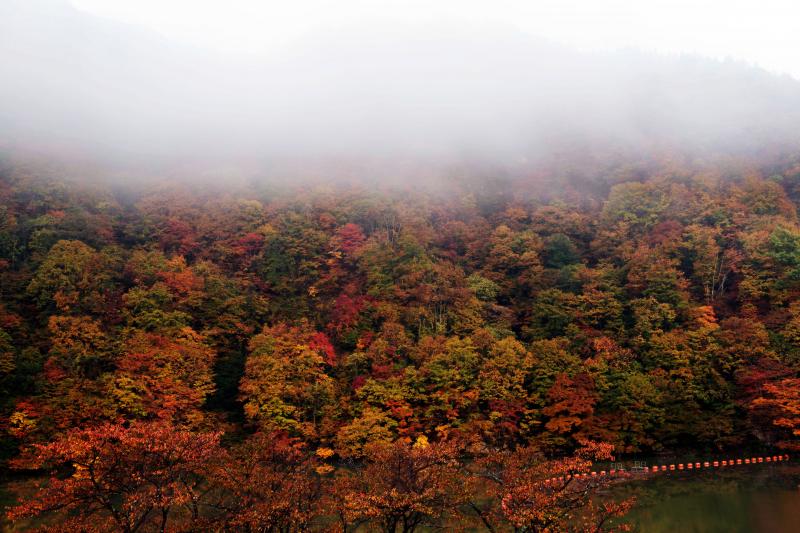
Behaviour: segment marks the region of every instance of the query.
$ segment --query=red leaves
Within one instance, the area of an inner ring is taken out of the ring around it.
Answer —
[[[334,333],[339,334],[356,325],[359,319],[359,316],[366,303],[367,299],[360,296],[353,296],[343,293],[335,299],[333,306],[332,317],[328,327]]]
[[[14,329],[19,327],[22,323],[22,317],[16,314],[8,312],[4,304],[0,303],[0,328],[7,329]],[[0,271],[3,267],[3,260],[0,260]]]
[[[327,336],[321,332],[315,332],[311,337],[309,341],[309,347],[313,350],[317,351],[322,354],[324,362],[330,366],[336,366],[336,354],[333,346]]]
[[[351,255],[363,245],[365,238],[361,227],[353,223],[348,223],[337,229],[336,233],[332,240],[334,247],[340,250],[347,255]]]
[[[237,255],[244,256],[250,256],[259,252],[263,246],[265,238],[262,234],[256,233],[248,233],[234,241],[233,250]]]
[[[429,442],[426,437],[368,444],[361,464],[339,469],[331,479],[333,450],[321,446],[313,454],[302,441],[283,432],[259,433],[226,450],[219,446],[220,433],[191,433],[162,422],[139,422],[128,425],[108,424],[86,430],[74,430],[50,444],[35,446],[13,464],[16,468],[49,469],[53,474],[28,500],[8,510],[9,519],[54,515],[60,527],[83,531],[220,530],[272,531],[308,530],[318,526],[330,527],[330,518],[336,516],[342,532],[362,524],[385,531],[415,531],[422,527],[445,527],[457,521],[467,524],[473,510],[484,524],[500,531],[509,526],[525,530],[568,531],[598,531],[608,518],[623,516],[631,503],[595,499],[598,490],[608,484],[607,479],[575,480],[574,475],[587,472],[595,460],[610,460],[610,444],[588,443],[573,457],[548,461],[535,448],[520,448],[515,451],[493,450],[451,441]]]
[[[166,252],[175,252],[179,254],[184,255],[194,251],[197,246],[197,237],[194,230],[190,224],[182,220],[175,218],[169,218],[164,225],[161,231],[159,238],[161,246]]]

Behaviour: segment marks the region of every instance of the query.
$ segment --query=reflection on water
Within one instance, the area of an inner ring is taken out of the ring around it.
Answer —
[[[656,474],[645,480],[635,481],[617,489],[621,495],[635,494],[639,503],[629,518],[639,531],[650,533],[672,532],[699,533],[800,533],[800,468],[794,465],[773,465],[760,465],[744,468],[718,469],[697,473],[691,472]]]

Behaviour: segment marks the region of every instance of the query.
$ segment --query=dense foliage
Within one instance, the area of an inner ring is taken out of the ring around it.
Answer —
[[[56,179],[8,165],[0,177],[0,374],[3,450],[9,465],[34,471],[52,468],[53,478],[9,513],[16,520],[50,512],[80,528],[125,530],[214,528],[250,531],[371,527],[397,531],[470,520],[489,529],[529,531],[606,527],[629,506],[594,499],[599,485],[571,479],[598,459],[689,447],[711,450],[747,445],[798,447],[800,400],[800,165],[789,160],[770,166],[748,161],[670,162],[612,168],[600,179],[579,182],[564,176],[557,189],[532,185],[530,180],[456,181],[442,190],[365,190],[356,185],[308,186],[280,190],[261,184],[224,188],[173,183],[123,188]],[[557,487],[541,483],[554,475],[567,480]]]

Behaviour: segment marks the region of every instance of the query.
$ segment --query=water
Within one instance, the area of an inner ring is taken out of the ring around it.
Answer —
[[[677,472],[653,474],[648,478],[631,482],[614,490],[621,495],[636,495],[637,505],[630,513],[629,520],[638,531],[649,533],[796,533],[800,533],[800,466],[789,464],[744,466],[696,472]]]

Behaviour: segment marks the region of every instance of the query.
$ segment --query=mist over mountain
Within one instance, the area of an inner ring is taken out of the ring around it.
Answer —
[[[503,27],[472,27],[456,24],[330,28],[281,51],[262,56],[213,52],[174,43],[148,30],[89,15],[57,0],[2,0],[0,8],[0,140],[8,150],[26,148],[120,162],[164,159],[178,161],[216,158],[227,161],[330,158],[453,161],[465,158],[501,163],[538,160],[560,150],[616,149],[631,152],[677,149],[691,151],[756,152],[767,147],[794,147],[800,122],[800,82],[740,63],[624,51],[612,53],[582,53]]]

